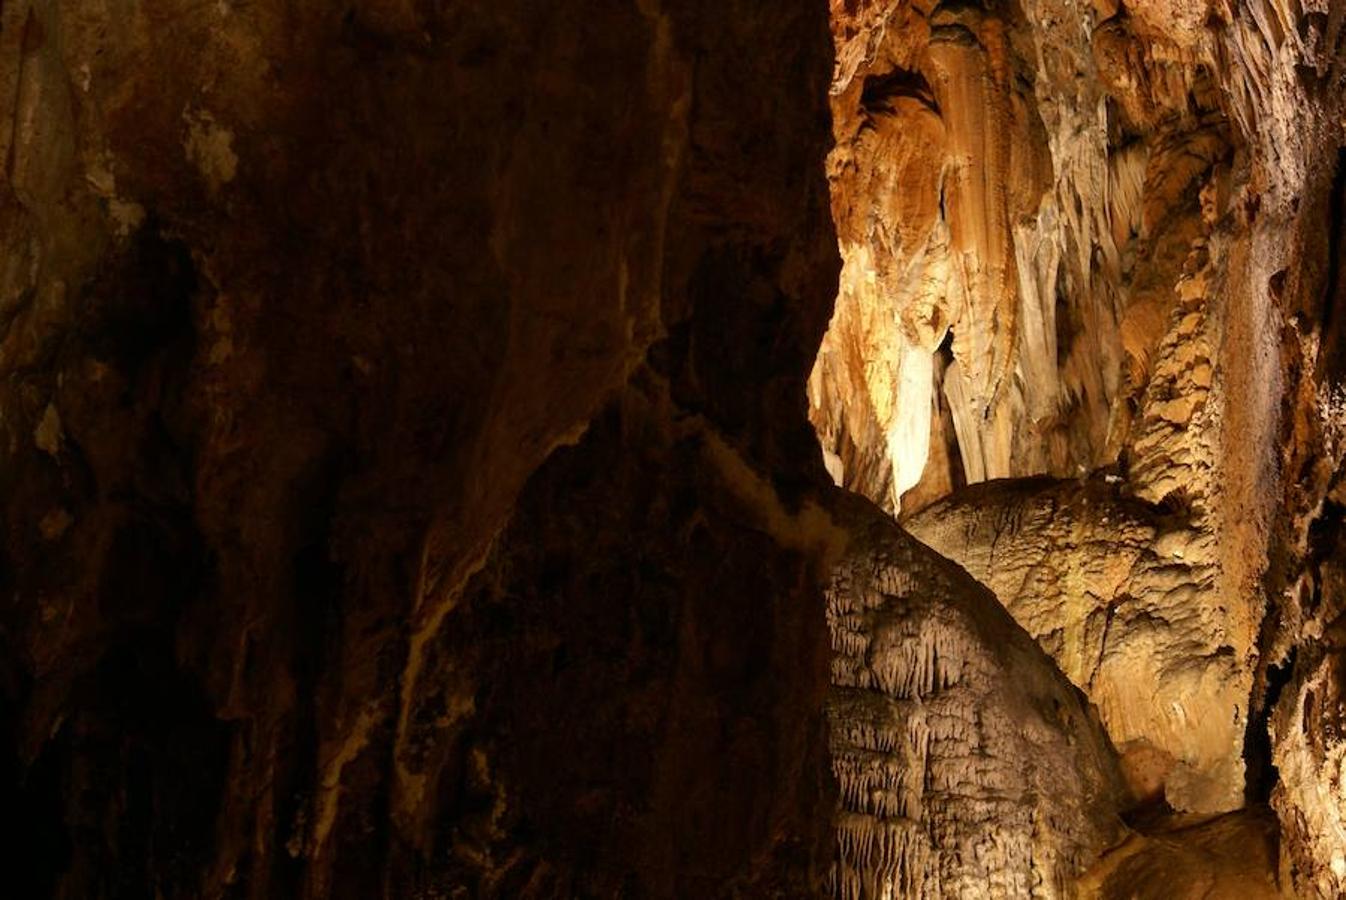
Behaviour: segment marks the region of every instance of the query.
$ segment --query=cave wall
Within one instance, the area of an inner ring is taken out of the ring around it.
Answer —
[[[844,265],[836,311],[810,380],[810,411],[833,479],[896,512],[922,538],[987,584],[1099,706],[1114,741],[1136,751],[1128,767],[1138,790],[1159,791],[1180,808],[1214,811],[1272,798],[1283,828],[1282,880],[1287,889],[1333,897],[1342,890],[1339,716],[1339,607],[1333,598],[1341,365],[1338,279],[1345,14],[1340,4],[1169,0],[1116,3],[933,4],[840,1],[831,4],[837,55],[832,98],[836,139],[828,171]],[[1010,478],[984,490],[963,485]]]
[[[15,102],[0,124],[6,175],[0,197],[0,395],[5,601],[0,610],[0,786],[13,833],[4,843],[22,896],[520,896],[808,892],[830,859],[830,798],[821,719],[828,660],[817,546],[772,537],[744,510],[826,481],[805,416],[804,381],[835,293],[836,252],[823,179],[831,50],[824,7],[753,2],[460,3],[22,0],[0,12],[0,91]],[[735,499],[723,459],[773,474],[749,500]]]
[[[1270,565],[1266,581],[1268,609],[1255,705],[1268,722],[1256,736],[1259,749],[1270,757],[1261,777],[1261,790],[1268,791],[1281,823],[1281,878],[1308,896],[1339,896],[1346,888],[1346,734],[1343,729],[1346,646],[1343,633],[1346,599],[1342,584],[1343,462],[1346,458],[1346,405],[1340,381],[1346,372],[1340,315],[1346,304],[1341,271],[1346,203],[1346,159],[1339,150],[1335,160],[1324,159],[1311,171],[1298,234],[1285,268],[1273,276],[1272,289],[1289,310],[1280,357],[1287,387],[1280,420],[1280,505],[1271,542]]]
[[[1267,471],[1276,384],[1263,403],[1218,404],[1201,419],[1205,397],[1217,372],[1239,393],[1276,377],[1267,281],[1284,261],[1272,237],[1293,242],[1309,172],[1329,162],[1339,139],[1333,79],[1337,32],[1324,11],[1285,11],[1274,5],[1147,4],[936,6],[878,3],[834,3],[833,27],[839,53],[832,91],[837,147],[830,158],[833,204],[846,263],[836,314],[811,380],[812,416],[839,481],[894,510],[914,511],[964,482],[1034,474],[1072,476],[1121,461],[1140,490],[1166,497],[1185,478],[1202,478],[1216,457],[1230,484]],[[1227,418],[1238,419],[1260,461],[1244,460],[1218,440]],[[971,260],[1002,277],[968,269]]]

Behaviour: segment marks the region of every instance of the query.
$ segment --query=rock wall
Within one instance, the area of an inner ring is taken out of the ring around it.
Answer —
[[[1248,176],[1248,116],[1275,117],[1279,109],[1238,110],[1228,94],[1248,78],[1248,61],[1207,59],[1220,50],[1175,44],[1170,29],[1158,29],[1135,11],[1046,1],[1018,9],[881,2],[835,5],[832,23],[839,56],[832,89],[837,145],[830,162],[833,202],[845,265],[836,313],[811,380],[812,415],[839,481],[892,509],[915,510],[961,483],[1032,474],[1074,475],[1114,461],[1133,446],[1132,424],[1151,382],[1181,282],[1206,263],[1197,258],[1231,212],[1232,170]],[[1217,15],[1199,31],[1242,41],[1242,18],[1233,11],[1222,33]]]
[[[1107,661],[1138,656],[1089,629],[1122,598],[1111,574],[1084,596],[1062,592],[1062,636],[1023,619],[1102,706],[1105,723],[1163,750],[1161,782],[1174,799],[1207,777],[1221,807],[1243,784],[1231,736],[1245,729],[1282,823],[1284,883],[1329,897],[1342,890],[1339,498],[1342,11],[1327,2],[966,5],[852,1],[784,6],[755,0],[617,0],[596,4],[124,0],[13,0],[0,6],[0,146],[5,164],[0,200],[0,789],[9,890],[19,896],[309,897],[804,896],[825,891],[936,896],[950,889],[1069,895],[1072,881],[1113,838],[1125,793],[1107,736],[1052,660],[982,590],[866,505],[830,493],[825,475],[907,513],[973,481],[1112,466],[1136,560],[1167,560],[1168,522],[1182,522],[1183,565],[1129,563],[1121,584],[1180,585],[1142,610],[1191,614],[1156,627],[1128,608],[1113,619],[1172,651],[1183,701],[1221,726],[1193,752],[1163,715],[1148,720]],[[1044,526],[1028,547],[1075,541]]]
[[[821,879],[829,861],[831,804],[821,723],[828,660],[816,552],[785,546],[753,526],[679,423],[692,418],[791,498],[825,480],[805,417],[804,383],[835,289],[836,256],[823,181],[830,53],[825,8],[753,2],[459,3],[19,0],[0,12],[0,148],[7,163],[0,198],[0,501],[5,509],[0,623],[0,794],[13,832],[3,843],[15,896],[320,897],[799,894]]]
[[[1286,387],[1279,424],[1280,503],[1271,542],[1270,566],[1266,580],[1268,606],[1256,703],[1268,724],[1256,735],[1257,747],[1271,758],[1262,780],[1281,821],[1281,879],[1307,897],[1336,897],[1346,891],[1346,738],[1342,725],[1346,710],[1346,633],[1346,585],[1342,583],[1343,462],[1346,458],[1346,354],[1342,341],[1341,311],[1346,308],[1346,291],[1341,272],[1346,204],[1346,153],[1317,153],[1308,172],[1294,242],[1284,250],[1285,267],[1272,277],[1270,288],[1287,315],[1282,334],[1281,366]],[[1346,66],[1339,51],[1332,70],[1341,79]],[[1341,25],[1338,15],[1333,33],[1341,48]]]

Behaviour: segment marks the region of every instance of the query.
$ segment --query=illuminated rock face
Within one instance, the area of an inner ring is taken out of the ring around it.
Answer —
[[[1162,790],[1170,804],[1183,810],[1218,811],[1239,807],[1243,801],[1242,756],[1252,675],[1230,649],[1237,643],[1249,644],[1240,622],[1203,600],[1214,588],[1216,574],[1211,537],[1172,513],[1126,496],[1105,483],[1024,479],[975,485],[905,521],[912,534],[987,585],[1097,707],[1109,734],[1125,757],[1134,790],[1144,798]]]
[[[1017,479],[970,487],[903,520],[915,535],[986,583],[1099,707],[1113,740],[1127,753],[1137,790],[1143,795],[1162,790],[1168,802],[1182,810],[1216,812],[1240,807],[1244,796],[1244,746],[1254,674],[1259,611],[1250,595],[1241,602],[1223,576],[1234,555],[1219,544],[1221,513],[1213,481],[1219,469],[1217,408],[1212,402],[1211,270],[1214,266],[1204,249],[1197,249],[1182,280],[1131,428],[1133,442],[1127,453],[1128,478],[1110,474],[1090,482]],[[1245,553],[1250,542],[1230,541]]]
[[[1345,91],[1341,16],[1327,4],[1160,2],[1072,4],[1043,0],[1012,8],[962,4],[834,3],[832,202],[844,263],[836,311],[810,380],[810,413],[835,480],[897,513],[922,538],[987,584],[1096,704],[1140,792],[1161,791],[1178,808],[1218,812],[1263,795],[1274,759],[1282,779],[1272,795],[1285,830],[1285,878],[1328,897],[1339,889],[1331,851],[1342,823],[1339,747],[1321,697],[1337,697],[1330,566],[1319,546],[1339,515],[1330,497],[1337,469],[1320,411],[1343,376],[1340,201]],[[984,489],[962,487],[993,479],[1014,480]]]
[[[904,4],[864,3],[833,11],[839,62],[833,85],[834,129],[838,143],[830,162],[834,211],[845,264],[836,313],[811,380],[812,416],[826,449],[840,458],[841,483],[895,510],[908,490],[908,507],[933,499],[954,483],[1097,464],[1107,440],[1110,401],[1117,392],[1116,299],[1108,293],[1118,261],[1110,222],[1132,216],[1128,190],[1106,191],[1107,178],[1135,179],[1133,157],[1110,167],[1101,89],[1095,80],[1074,78],[1074,69],[1094,70],[1085,30],[1053,27],[1050,37],[971,5],[928,9]],[[947,341],[937,396],[928,360]],[[1111,207],[1081,206],[1078,199],[1115,193]]]
[[[1240,733],[1281,821],[1284,884],[1332,898],[1343,892],[1341,462],[1345,327],[1342,13],[1327,1],[955,4],[835,1],[795,4],[750,0],[551,2],[7,0],[0,21],[0,449],[0,793],[7,894],[25,897],[597,897],[1061,895],[1114,837],[1125,781],[1195,808],[1228,806],[1242,789]],[[942,538],[975,569],[988,533],[1009,541],[983,573],[1026,630],[964,573],[920,547],[870,506],[833,492],[832,478],[906,515],[932,503],[975,530]],[[1019,485],[975,511],[956,490],[994,478],[1098,470],[1120,479],[1096,505],[1078,484]],[[1039,511],[1052,493],[1079,514],[1064,521]],[[1105,560],[1087,549],[1098,529],[1117,527]],[[1155,684],[1172,703],[1156,712],[1133,693]],[[1036,570],[1031,597],[1003,576]],[[1101,722],[1125,751],[1121,773]]]
[[[827,589],[827,611],[833,646],[832,693],[828,703],[833,765],[842,798],[837,831],[838,858],[831,879],[832,895],[844,898],[927,897],[1071,897],[1075,878],[1121,835],[1118,813],[1128,799],[1111,745],[1089,704],[987,591],[952,564],[920,545],[888,519],[857,504],[847,511],[851,539]]]
[[[1159,39],[1126,14],[1045,0],[1024,6],[1021,16],[980,11],[975,5],[846,4],[833,11],[838,57],[832,100],[837,146],[830,159],[833,205],[845,264],[836,312],[811,380],[812,417],[841,482],[890,508],[911,511],[964,482],[1033,474],[1072,476],[1113,462],[1132,451],[1135,411],[1149,388],[1183,281],[1208,264],[1223,287],[1230,262],[1213,243],[1248,230],[1233,194],[1258,189],[1247,180],[1247,140],[1224,97],[1243,72],[1212,66],[1198,51]]]

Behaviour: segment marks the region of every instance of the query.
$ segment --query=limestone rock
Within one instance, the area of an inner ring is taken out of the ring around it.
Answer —
[[[1208,601],[1217,578],[1212,538],[1169,511],[1123,496],[1107,483],[1036,479],[1001,481],[972,486],[903,521],[914,536],[959,565],[992,590],[1018,622],[1051,654],[1066,675],[1096,703],[1109,735],[1126,756],[1133,789],[1142,796],[1162,793],[1175,808],[1214,813],[1243,805],[1243,745],[1252,675],[1244,628],[1230,612]]]
[[[1085,900],[1202,900],[1206,898],[1238,898],[1242,900],[1279,900],[1290,895],[1278,885],[1276,858],[1276,820],[1265,807],[1215,816],[1186,815],[1138,824],[1138,830],[1110,852],[1079,881],[1079,896]]]
[[[915,526],[990,583],[1101,708],[1117,742],[1148,741],[1129,758],[1178,804],[1212,811],[1274,796],[1284,832],[1284,885],[1330,897],[1341,890],[1331,851],[1341,817],[1330,710],[1317,700],[1337,678],[1333,604],[1322,544],[1340,513],[1328,498],[1339,463],[1320,415],[1346,376],[1340,261],[1346,107],[1346,25],[1335,3],[1034,0],[1016,7],[871,2],[833,3],[835,146],[828,171],[844,264],[836,311],[810,381],[810,414],[835,481],[906,515],[954,494],[944,513],[970,525],[966,534],[933,509]],[[1082,509],[1094,488],[1021,484],[963,495],[965,483],[1040,475],[1074,480],[1093,472],[1116,481],[1105,503]],[[1108,613],[1137,603],[1174,612],[1147,624]],[[1105,654],[1097,624],[1122,624],[1125,635]],[[1181,717],[1199,708],[1200,727],[1184,738]],[[899,172],[908,189],[896,198],[886,179]],[[1073,512],[1059,524],[1048,494]],[[1150,564],[1177,545],[1183,560]],[[1173,703],[1149,707],[1154,685]]]
[[[1283,824],[1285,881],[1319,897],[1340,896],[1346,889],[1346,689],[1346,647],[1339,623],[1321,648],[1296,663],[1296,677],[1284,691],[1272,725],[1273,758],[1280,780],[1273,797]]]
[[[1112,747],[1090,704],[986,590],[953,565],[931,552],[875,511],[856,503],[844,515],[851,539],[826,591],[833,648],[833,689],[828,704],[833,766],[840,786],[842,811],[837,828],[839,855],[832,878],[834,896],[849,898],[981,896],[1074,897],[1074,878],[1121,834],[1117,813],[1129,801]]]
[[[621,0],[614,2],[8,0],[0,15],[0,698],[0,801],[7,894],[26,897],[312,897],[805,896],[834,893],[1062,895],[1115,836],[1125,791],[1103,725],[1124,739],[1131,776],[1196,809],[1269,799],[1281,825],[1281,886],[1330,898],[1343,892],[1341,475],[1346,369],[1346,19],[1332,0],[1030,0],[1017,4],[868,0]],[[964,572],[920,547],[872,507],[833,494],[827,474],[894,512],[943,501],[950,548],[1001,594],[1046,650]],[[1190,860],[1153,833],[1103,859],[1104,886]],[[1095,503],[1093,486],[970,483],[1097,471],[1119,480]],[[1102,707],[1101,724],[1053,659]]]
[[[1270,799],[1281,820],[1281,880],[1306,897],[1336,897],[1346,890],[1346,733],[1346,545],[1345,517],[1346,404],[1341,393],[1329,389],[1304,392],[1300,415],[1294,419],[1295,439],[1286,443],[1286,461],[1303,475],[1287,494],[1287,513],[1293,525],[1285,530],[1282,592],[1272,607],[1276,627],[1268,629],[1268,659],[1263,671],[1268,732],[1263,747],[1275,767]],[[1304,350],[1317,357],[1317,341],[1307,340]],[[1337,363],[1322,359],[1328,371]]]

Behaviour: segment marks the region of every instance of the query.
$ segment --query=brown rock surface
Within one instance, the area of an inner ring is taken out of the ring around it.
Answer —
[[[7,896],[91,897],[1062,896],[1148,884],[1198,891],[1268,869],[1264,822],[1253,815],[1146,831],[1111,849],[1126,798],[1113,742],[1135,790],[1203,811],[1268,800],[1280,823],[1279,886],[1312,897],[1346,892],[1345,540],[1346,376],[1346,10],[1327,0],[1027,0],[1023,3],[713,0],[562,2],[10,0],[0,10],[0,442],[0,795]],[[999,595],[921,546],[865,501],[835,493],[828,475],[912,523]]]
[[[822,179],[829,52],[825,8],[752,2],[493,4],[19,1],[0,6],[0,148],[7,163],[0,199],[0,402],[5,599],[0,611],[0,801],[11,821],[16,896],[364,897],[805,892],[827,870],[830,814],[821,721],[827,665],[820,585],[808,556],[752,529],[675,424],[691,415],[790,493],[824,480],[805,421],[804,380],[831,301],[837,264]],[[539,471],[558,446],[579,443]]]
[[[1346,159],[1339,152],[1335,166],[1317,173],[1313,182],[1323,188],[1306,212],[1291,267],[1273,280],[1272,289],[1297,307],[1286,336],[1282,365],[1287,388],[1281,427],[1281,458],[1283,502],[1272,542],[1272,566],[1266,581],[1269,606],[1257,698],[1269,720],[1261,748],[1275,768],[1264,776],[1282,825],[1281,877],[1306,897],[1336,897],[1346,892],[1346,661],[1346,540],[1343,535],[1346,489],[1342,489],[1346,457],[1346,398],[1341,387],[1346,368],[1339,314],[1346,299],[1346,284],[1340,272],[1346,204]]]
[[[1278,888],[1276,870],[1276,820],[1265,808],[1232,812],[1217,816],[1164,816],[1137,825],[1137,830],[1080,879],[1078,895],[1086,900],[1275,900],[1292,895]]]

